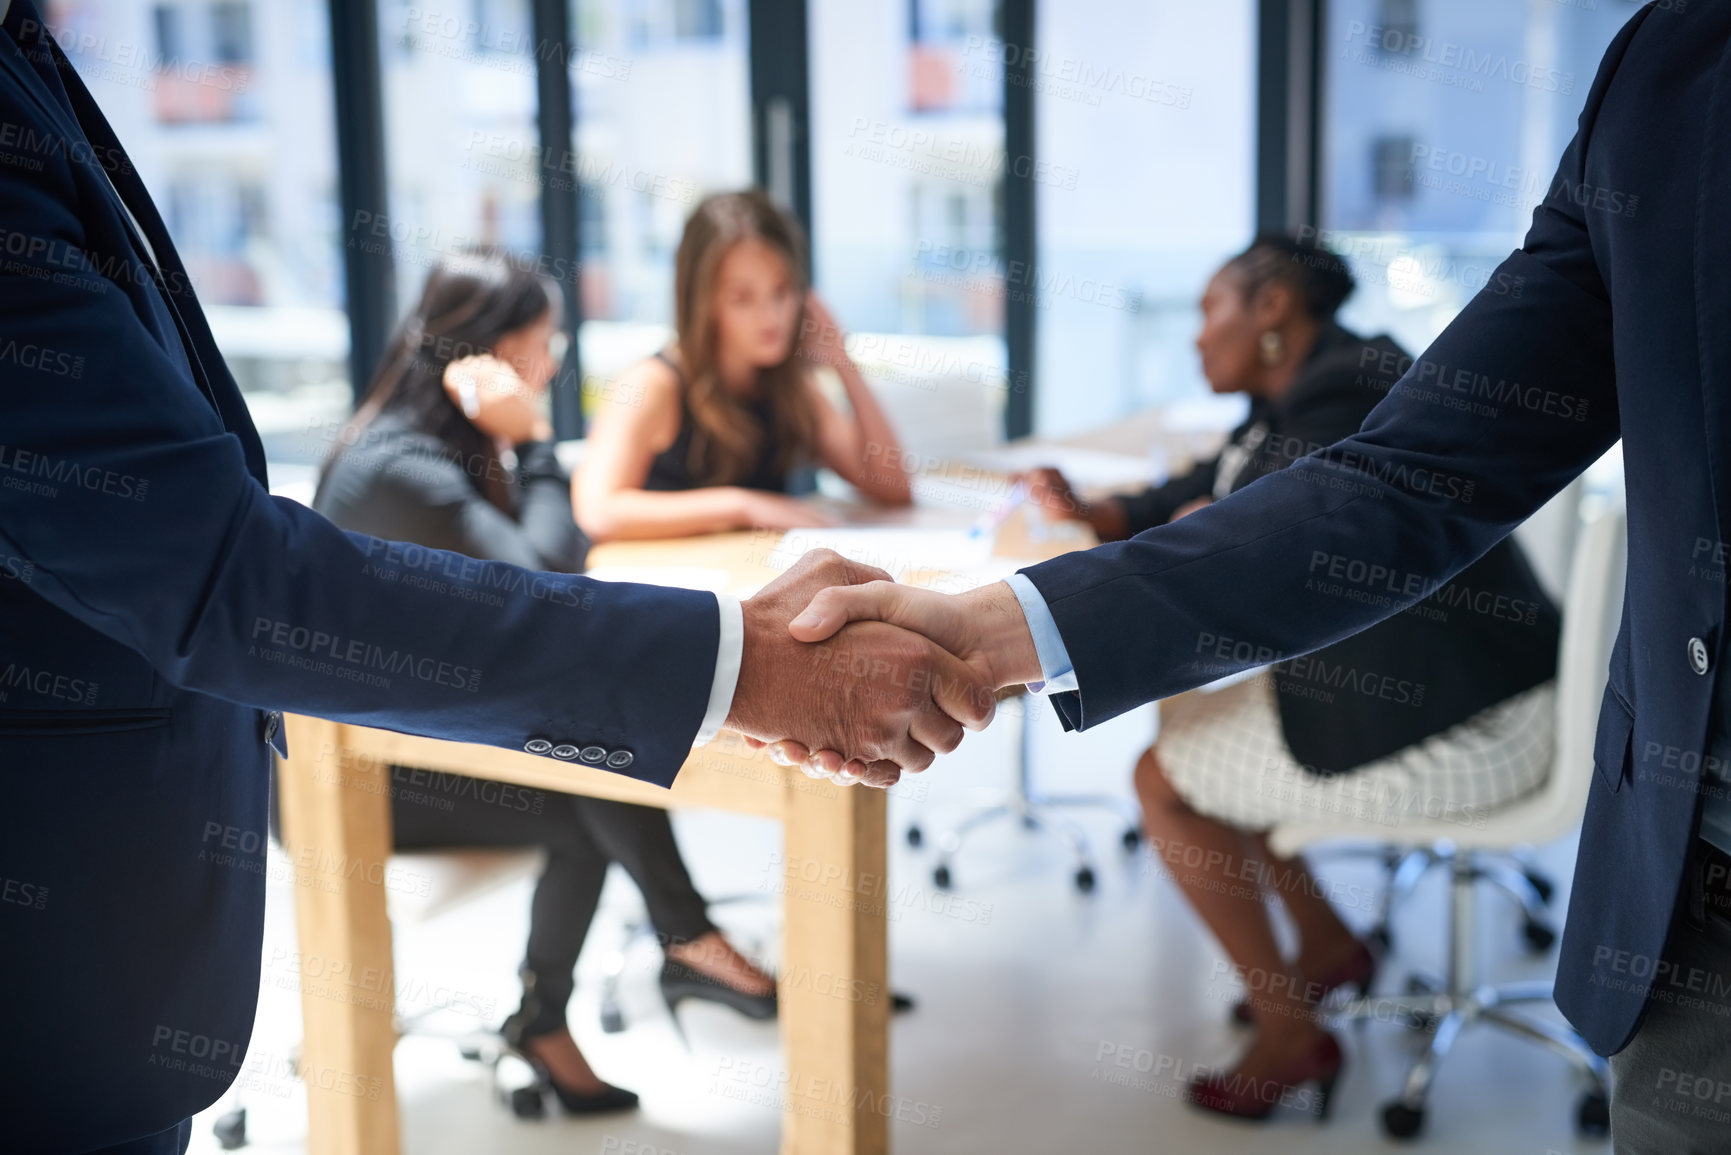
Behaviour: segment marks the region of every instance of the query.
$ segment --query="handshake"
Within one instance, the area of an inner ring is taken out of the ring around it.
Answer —
[[[744,604],[744,646],[736,691],[726,725],[759,745],[768,745],[775,760],[845,784],[894,785],[902,773],[923,771],[938,754],[955,750],[966,729],[981,729],[993,719],[998,689],[1040,679],[1040,666],[1026,620],[1014,593],[1002,582],[954,597],[894,584],[882,570],[852,562],[829,550],[814,550]]]

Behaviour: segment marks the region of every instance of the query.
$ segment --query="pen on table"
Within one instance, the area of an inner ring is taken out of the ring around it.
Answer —
[[[1017,481],[1010,489],[996,507],[976,521],[970,530],[970,537],[977,538],[996,532],[1029,497],[1029,489],[1026,481]]]

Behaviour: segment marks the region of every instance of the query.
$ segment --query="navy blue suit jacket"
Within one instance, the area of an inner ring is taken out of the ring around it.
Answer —
[[[280,742],[276,710],[507,748],[602,748],[632,775],[666,785],[675,777],[707,708],[719,639],[713,595],[529,571],[345,533],[306,508],[268,494],[260,442],[203,318],[190,280],[123,149],[25,0],[14,0],[0,44],[0,992],[0,1150],[85,1151],[160,1131],[216,1100],[239,1071],[252,1025],[260,966],[269,738]],[[135,214],[161,269],[152,273],[102,169]]]
[[[1359,433],[1173,525],[1028,570],[1050,607],[1075,668],[1079,691],[1055,703],[1069,726],[1087,726],[1226,672],[1316,650],[1399,610],[1473,562],[1622,437],[1630,537],[1626,606],[1600,718],[1591,791],[1557,979],[1558,1004],[1600,1053],[1618,1052],[1637,1029],[1673,913],[1698,817],[1698,771],[1726,637],[1726,542],[1731,541],[1731,25],[1731,3],[1644,7],[1610,45],[1562,164],[1525,241],[1372,413]],[[1414,591],[1390,604],[1307,588],[1320,555],[1413,579],[1382,586]],[[1702,638],[1716,658],[1705,677],[1689,661],[1690,639]]]

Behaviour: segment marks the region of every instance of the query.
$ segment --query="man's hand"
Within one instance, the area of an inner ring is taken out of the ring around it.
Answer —
[[[745,636],[740,674],[727,726],[755,740],[783,743],[776,752],[785,761],[790,750],[834,751],[820,768],[844,778],[879,786],[894,785],[902,771],[918,771],[959,744],[965,727],[982,729],[992,718],[996,702],[987,676],[928,638],[879,621],[837,622],[808,644],[792,637],[788,624],[825,589],[864,582],[896,588],[882,571],[848,561],[829,550],[813,550],[786,573],[743,604]]]
[[[789,626],[790,636],[810,644],[836,636],[838,640],[867,622],[880,621],[922,634],[961,660],[992,690],[1039,680],[1041,670],[1026,619],[1012,590],[1001,582],[954,597],[880,580],[821,589]],[[836,748],[795,741],[776,742],[771,755],[789,764],[802,764],[827,773],[860,773],[863,768]]]
[[[920,633],[977,669],[993,689],[1039,680],[1041,671],[1028,624],[1013,591],[1002,581],[954,597],[881,579],[858,584],[821,589],[789,626],[790,635],[803,642],[816,642],[830,637],[850,623],[878,620]]]

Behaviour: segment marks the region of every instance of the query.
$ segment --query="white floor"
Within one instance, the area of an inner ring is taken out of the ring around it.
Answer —
[[[958,861],[953,895],[930,885],[931,851],[908,848],[900,832],[916,818],[933,831],[982,798],[1008,774],[1012,728],[1000,723],[900,791],[892,801],[891,944],[893,985],[918,999],[918,1009],[896,1020],[892,1037],[892,1147],[902,1155],[996,1152],[1277,1152],[1281,1155],[1407,1150],[1381,1137],[1378,1107],[1396,1091],[1418,1037],[1386,1023],[1344,1033],[1350,1065],[1325,1125],[1291,1111],[1260,1127],[1206,1118],[1181,1102],[1182,1084],[1196,1066],[1229,1063],[1243,1039],[1225,1021],[1235,991],[1215,948],[1146,853],[1119,849],[1120,821],[1104,813],[1081,814],[1101,867],[1093,894],[1074,890],[1070,855],[1059,840],[1001,823],[977,835]],[[407,1155],[580,1152],[622,1155],[759,1155],[777,1150],[783,1079],[774,1024],[753,1024],[709,1005],[681,1011],[691,1049],[683,1047],[658,997],[654,949],[635,952],[623,987],[628,1030],[609,1036],[597,1025],[596,978],[624,918],[640,909],[634,888],[615,872],[582,962],[571,1018],[581,1043],[603,1076],[643,1094],[640,1112],[599,1122],[517,1120],[491,1100],[486,1074],[443,1038],[409,1037],[397,1049],[397,1078]],[[1441,1073],[1421,1150],[1516,1155],[1582,1155],[1610,1148],[1575,1138],[1571,1123],[1579,1085],[1557,1057],[1489,1032],[1465,1036]],[[527,880],[430,923],[397,929],[399,1004],[452,1007],[428,1023],[455,1031],[496,1022],[514,1007],[529,888]],[[304,1094],[287,1057],[301,1032],[291,899],[287,883],[271,883],[263,992],[247,1073],[250,1150],[267,1155],[305,1150]],[[731,815],[692,813],[675,818],[690,864],[706,895],[760,895],[714,911],[739,944],[773,958],[780,837],[775,824]],[[1062,735],[1043,703],[1034,714],[1037,777],[1045,786],[1126,792],[1131,758],[1153,731],[1150,713],[1141,711],[1086,735]],[[1442,888],[1427,884],[1402,913],[1384,990],[1438,961]],[[1482,958],[1493,979],[1548,977],[1555,960],[1526,956],[1513,907],[1492,899],[1483,904]],[[1573,845],[1545,849],[1564,906]],[[1368,887],[1375,873],[1360,864],[1326,869],[1326,877]],[[209,1123],[227,1102],[198,1119],[192,1151],[218,1151]]]

